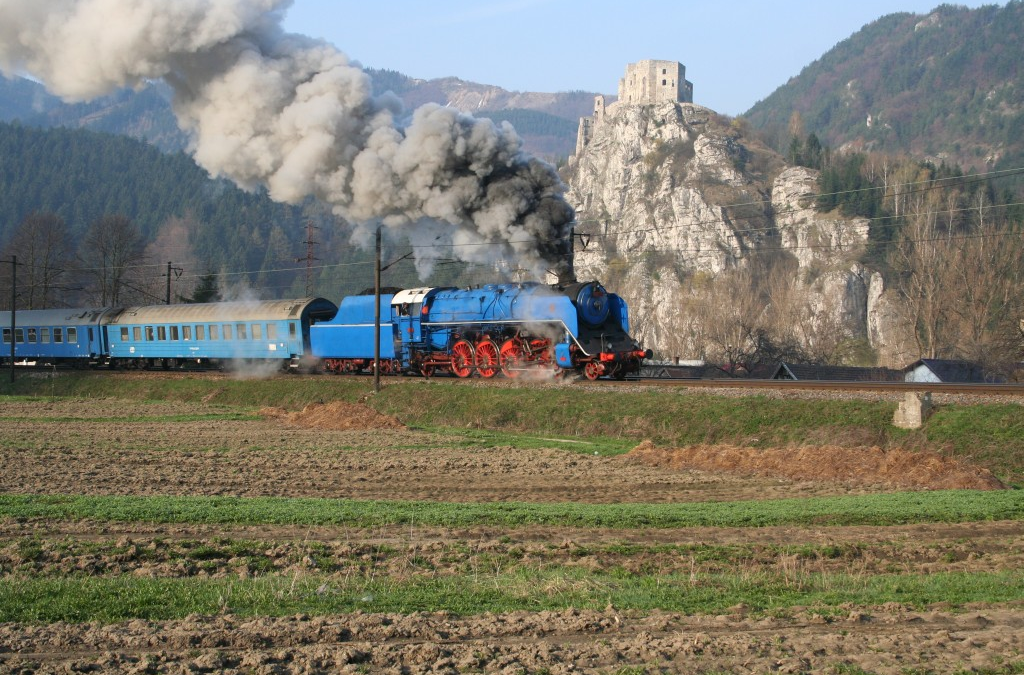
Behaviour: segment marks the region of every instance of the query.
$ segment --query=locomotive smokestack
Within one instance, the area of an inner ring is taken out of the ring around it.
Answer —
[[[524,153],[512,126],[474,118],[435,104],[422,107],[407,116],[394,95],[373,96],[369,77],[336,48],[323,42],[283,32],[280,21],[291,0],[46,0],[0,0],[0,71],[9,75],[27,73],[43,81],[50,91],[68,100],[87,100],[126,86],[140,87],[148,80],[162,78],[174,89],[173,108],[179,125],[191,135],[191,150],[197,162],[215,176],[225,176],[246,189],[264,185],[275,200],[296,204],[311,195],[331,205],[334,212],[357,226],[353,239],[368,246],[378,226],[408,236],[415,247],[421,274],[439,257],[457,256],[473,263],[513,258],[537,274],[565,262],[556,252],[573,216],[555,167]]]

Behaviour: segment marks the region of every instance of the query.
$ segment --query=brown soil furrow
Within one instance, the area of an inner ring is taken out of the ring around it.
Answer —
[[[197,617],[181,622],[131,622],[106,626],[57,624],[37,629],[25,627],[22,639],[6,643],[17,653],[0,657],[9,666],[36,663],[46,672],[56,672],[76,663],[106,664],[105,672],[129,672],[149,653],[184,667],[215,658],[222,672],[242,672],[254,663],[288,663],[287,672],[322,672],[354,662],[378,666],[400,663],[429,668],[444,668],[447,660],[462,662],[476,655],[481,670],[513,660],[529,667],[573,663],[593,668],[657,662],[682,673],[704,661],[721,670],[740,666],[777,669],[787,664],[816,671],[848,659],[874,662],[873,673],[920,663],[936,667],[965,661],[963,649],[976,645],[990,645],[1012,650],[1024,647],[1024,621],[1014,608],[989,607],[984,610],[958,614],[885,608],[851,611],[847,617],[830,621],[808,612],[793,618],[756,618],[740,614],[689,617],[656,612],[646,617],[627,613],[578,611],[527,613],[460,618],[433,614],[395,615],[355,615],[341,619],[296,617],[277,619],[243,619],[235,617]],[[979,665],[999,663],[995,654],[965,659]],[[899,656],[890,648],[896,645],[915,656]],[[0,626],[0,637],[16,626]]]

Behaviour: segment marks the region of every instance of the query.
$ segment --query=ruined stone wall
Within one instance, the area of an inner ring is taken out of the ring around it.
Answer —
[[[618,98],[621,103],[640,105],[650,105],[666,102],[692,102],[692,84],[685,79],[685,66],[679,62],[655,60],[643,60],[635,63],[627,65],[625,76],[619,82]]]

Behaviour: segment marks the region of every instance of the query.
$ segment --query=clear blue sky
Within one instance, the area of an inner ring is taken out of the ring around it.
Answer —
[[[763,1],[593,0],[586,2],[566,0],[394,0],[387,2],[340,0],[295,0],[286,17],[285,30],[326,39],[365,67],[390,69],[424,79],[451,76],[513,90],[549,92],[583,90],[614,94],[626,64],[643,59],[677,60],[687,67],[687,78],[694,83],[694,101],[731,116],[743,113],[836,44],[876,19],[895,12],[929,13],[942,0],[793,0]],[[973,7],[1006,2],[963,0],[957,3]]]

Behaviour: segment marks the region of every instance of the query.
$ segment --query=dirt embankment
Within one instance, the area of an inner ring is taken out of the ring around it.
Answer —
[[[326,403],[316,403],[305,406],[302,411],[290,412],[283,408],[275,407],[265,407],[259,411],[264,418],[277,419],[290,426],[311,429],[334,430],[400,429],[406,426],[392,416],[383,415],[363,404],[333,401]]]
[[[881,449],[877,447],[855,448],[821,446],[763,449],[725,445],[700,445],[681,448],[657,448],[651,441],[645,441],[629,452],[627,457],[642,464],[680,470],[695,470],[755,476],[770,476],[799,481],[824,481],[856,486],[883,486],[891,488],[937,490],[956,489],[984,490],[1007,489],[1005,485],[988,470],[933,453]]]

